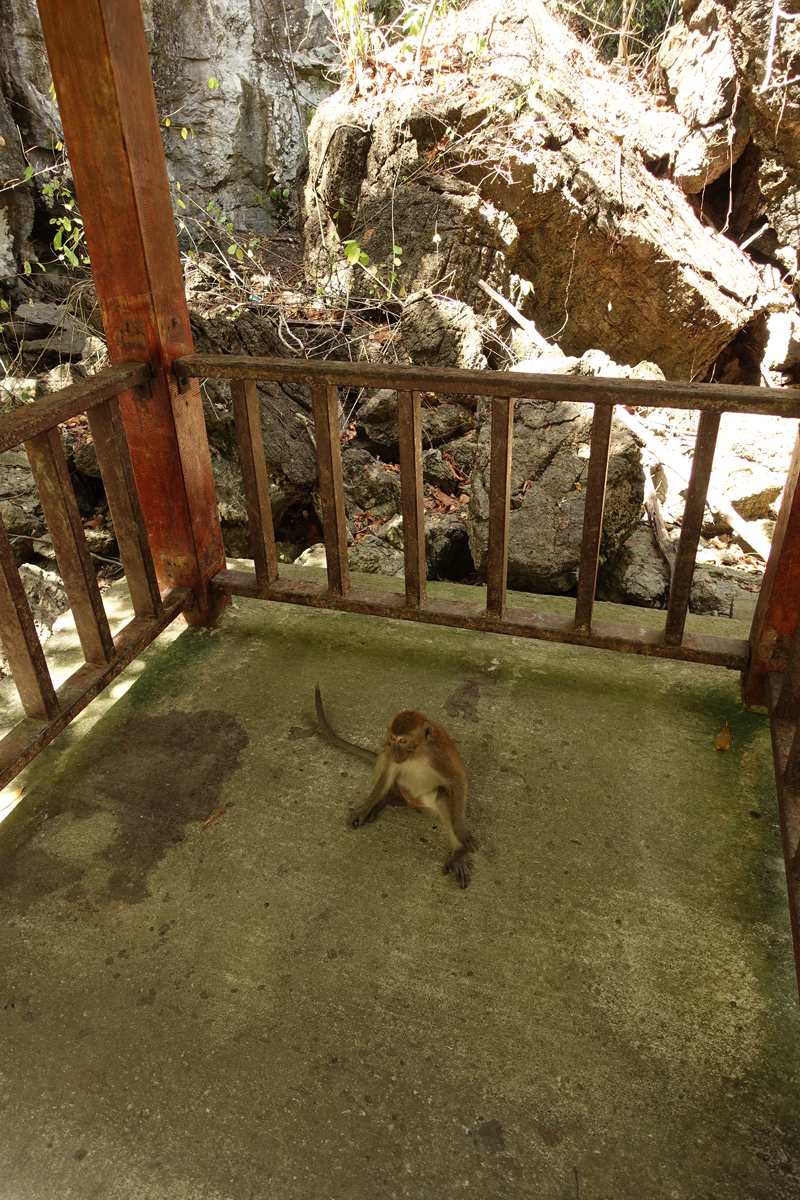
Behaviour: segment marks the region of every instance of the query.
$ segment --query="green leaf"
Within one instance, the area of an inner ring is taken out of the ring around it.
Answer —
[[[29,261],[25,261],[23,265],[24,272],[26,276],[30,276],[31,272],[31,265]]]
[[[176,197],[176,202],[178,206],[182,209],[185,209],[186,207],[185,203],[182,201],[180,197]]]
[[[170,118],[166,117],[164,122],[165,126],[165,127],[169,128],[171,126],[171,122]]]
[[[72,232],[72,222],[67,217],[63,217],[61,223],[63,228],[67,233]]]
[[[235,255],[237,251],[237,247],[235,243],[228,246],[227,253],[232,256]]]
[[[208,204],[206,210],[206,212],[211,213],[214,207],[214,202],[212,199]]]
[[[186,127],[182,127],[180,132],[182,137],[185,141],[188,137],[188,130]]]
[[[342,243],[343,251],[348,262],[354,263],[359,259],[360,253],[360,249],[357,243],[353,240],[348,240]]]
[[[219,82],[217,78],[212,76],[208,80],[208,87],[212,90],[220,87]]]
[[[56,251],[60,251],[62,247],[63,237],[63,233],[60,228],[53,239],[53,246]]]
[[[290,187],[289,189],[288,187],[284,189],[282,194],[284,199],[288,199],[290,195]]]
[[[79,265],[79,261],[77,257],[73,251],[67,246],[64,247],[64,253],[70,264],[77,267]]]
[[[244,255],[243,251],[241,247],[236,247],[236,257],[238,261],[243,261]]]
[[[362,252],[358,255],[358,260],[362,266],[368,266],[370,261],[369,257],[366,252]]]
[[[52,80],[49,86],[49,90],[51,98],[54,103],[56,102],[56,92],[54,82],[53,84]]]
[[[3,311],[9,311],[9,307],[8,303],[4,299],[0,299],[0,308]]]
[[[398,256],[402,255],[403,251],[400,246],[394,245],[393,250],[394,254]]]
[[[51,197],[53,194],[53,184],[45,184],[42,190],[44,195]]]
[[[396,257],[393,260],[393,265],[397,267],[398,266],[402,265],[402,261],[400,258]]]
[[[34,168],[32,165],[28,165],[25,170],[24,175],[25,182],[31,179],[34,173]]]

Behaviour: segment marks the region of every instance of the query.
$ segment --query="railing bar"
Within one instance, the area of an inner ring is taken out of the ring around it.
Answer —
[[[688,491],[685,503],[682,526],[672,578],[664,635],[665,644],[680,644],[683,635],[704,511],[706,494],[710,478],[720,419],[720,413],[702,412],[699,421]]]
[[[153,619],[134,618],[114,637],[115,655],[110,663],[97,665],[85,663],[58,688],[56,695],[59,707],[50,722],[24,720],[18,723],[0,742],[0,790],[4,787],[47,745],[159,635],[180,613],[194,604],[194,596],[189,588],[171,588],[165,592],[161,612]]]
[[[779,696],[775,708],[775,714],[778,719],[796,722],[800,719],[800,621],[798,621],[792,640],[787,666],[782,678]]]
[[[401,489],[404,548],[406,602],[409,607],[418,608],[426,599],[425,519],[422,465],[421,393],[417,392],[397,391]]]
[[[148,539],[118,397],[114,397],[88,411],[87,416],[95,447],[102,478],[135,614],[142,618],[153,618],[161,611],[161,596]]]
[[[592,617],[598,570],[611,435],[614,409],[595,405],[593,416],[583,528],[575,613],[575,629],[587,630],[591,628]]]
[[[323,581],[283,578],[270,588],[261,587],[252,573],[225,569],[213,577],[213,587],[224,593],[336,611],[409,620],[426,624],[482,631],[638,654],[673,660],[708,664],[742,671],[748,660],[748,642],[744,639],[686,633],[680,646],[664,645],[663,630],[594,619],[591,632],[575,631],[573,616],[508,608],[503,618],[488,616],[483,603],[452,601],[430,597],[416,610],[407,607],[404,593],[351,587],[346,597],[330,597]]]
[[[800,389],[769,389],[738,385],[599,378],[585,378],[576,384],[576,377],[448,368],[288,359],[227,355],[187,355],[175,360],[174,369],[181,377],[245,378],[275,382],[292,381],[314,386],[361,386],[449,394],[482,395],[572,401],[577,397],[587,403],[613,406],[619,404],[639,406],[707,410],[720,414],[727,411],[800,418]]]
[[[800,991],[800,792],[797,769],[798,733],[796,724],[780,718],[777,711],[780,697],[780,680],[773,671],[766,679],[765,697],[769,706],[773,754],[783,853],[786,875],[792,937],[798,985]]]
[[[513,442],[513,425],[514,407],[513,400],[505,396],[494,398],[492,405],[490,464],[488,549],[487,564],[487,593],[486,610],[488,615],[502,619],[506,606],[507,568],[510,512],[510,484]]]
[[[252,380],[231,380],[231,390],[238,448],[256,572],[259,582],[268,583],[277,580],[279,573],[269,492],[269,481],[265,458],[256,383]]]
[[[114,659],[114,645],[98,586],[57,429],[50,429],[26,441],[25,445],[61,574],[71,606],[78,634],[86,661],[95,664],[106,664]]]
[[[339,438],[338,394],[335,386],[316,385],[312,387],[312,395],[323,520],[323,532],[327,562],[328,589],[332,596],[344,596],[350,587],[341,450]]]
[[[124,363],[107,368],[84,380],[33,402],[20,409],[0,416],[0,453],[10,449],[38,434],[86,411],[96,405],[135,386],[146,384],[152,374],[147,363]]]
[[[8,534],[0,518],[0,629],[2,633],[2,643],[26,716],[42,720],[55,718],[59,709],[58,702],[27,598],[16,564]]]

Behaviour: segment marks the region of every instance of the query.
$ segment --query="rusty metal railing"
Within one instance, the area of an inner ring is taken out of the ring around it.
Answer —
[[[150,372],[147,364],[125,364],[112,367],[21,409],[0,416],[0,453],[22,444],[26,450],[63,582],[68,596],[85,662],[62,685],[55,689],[5,528],[0,520],[0,628],[3,644],[26,717],[0,741],[0,789],[8,783],[194,599],[189,589],[171,588],[162,598],[156,578],[129,453],[118,397],[128,390],[147,389]],[[136,617],[112,638],[93,567],[57,426],[82,412],[87,416]]]

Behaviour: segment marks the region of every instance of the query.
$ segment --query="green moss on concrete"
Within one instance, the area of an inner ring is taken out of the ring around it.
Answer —
[[[6,930],[6,991],[16,1007],[0,1010],[5,1089],[0,1175],[15,1200],[72,1195],[369,1200],[379,1197],[586,1197],[595,1200],[790,1200],[798,1191],[798,1016],[766,719],[740,710],[735,673],[531,641],[238,600],[214,631],[187,630],[161,652],[48,775],[35,777],[14,845],[0,852]],[[466,893],[441,874],[447,843],[426,814],[391,808],[372,826],[352,832],[344,817],[370,786],[368,765],[324,743],[315,729],[312,688],[319,680],[332,723],[348,737],[376,747],[392,712],[415,706],[449,729],[464,757],[479,851]],[[735,737],[729,753],[715,752],[712,739],[727,717]],[[607,615],[641,624],[643,613],[604,605]],[[705,630],[738,634],[730,622],[702,620]],[[562,600],[524,598],[556,612]]]

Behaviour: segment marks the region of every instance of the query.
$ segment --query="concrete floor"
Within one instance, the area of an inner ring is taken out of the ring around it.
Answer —
[[[736,675],[722,670],[239,600],[214,630],[171,630],[24,774],[25,797],[0,826],[0,1200],[350,1200],[527,1197],[545,1200],[786,1200],[800,1196],[800,1030],[767,718],[740,710]],[[352,832],[344,816],[370,787],[370,766],[326,744],[315,730],[312,690],[319,679],[332,723],[346,736],[376,747],[393,712],[415,706],[446,727],[460,748],[470,782],[472,823],[482,844],[467,891],[441,873],[447,842],[428,815],[390,807],[376,824]],[[712,740],[727,716],[735,738],[729,753],[715,752]],[[602,604],[601,613],[637,623],[660,616]],[[697,619],[694,628],[741,633],[731,622]],[[538,605],[555,611],[569,603],[547,598]]]

